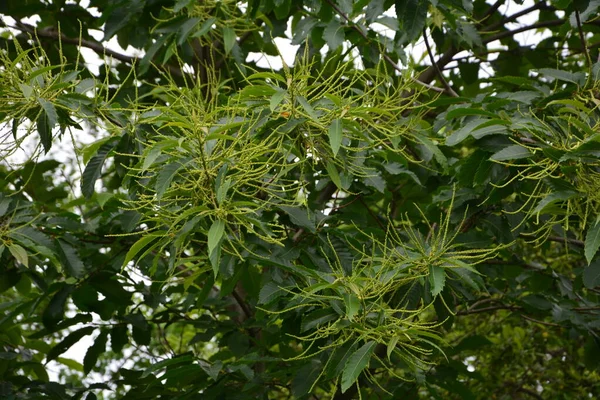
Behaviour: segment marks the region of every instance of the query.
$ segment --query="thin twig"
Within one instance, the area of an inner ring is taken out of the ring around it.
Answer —
[[[548,236],[547,240],[555,242],[564,243],[568,243],[576,246],[583,247],[585,246],[585,242],[581,240],[574,239],[555,236]]]
[[[535,319],[526,315],[522,314],[520,316],[528,321],[543,325],[553,327],[563,328],[563,326],[559,324],[547,322]]]
[[[373,212],[364,201],[361,196],[361,198],[359,198],[359,200],[364,207],[365,207],[367,211],[371,216],[378,224],[381,228],[381,229],[385,231],[387,229],[386,228],[383,224],[383,223]]]
[[[453,97],[459,97],[457,93],[453,90],[444,77],[443,74],[435,60],[428,38],[426,28],[423,28],[423,35],[424,41],[429,58],[432,65],[435,69],[439,79],[442,84],[445,88],[447,93],[448,93]]]
[[[237,288],[233,288],[232,294],[237,303],[244,313],[244,314],[246,318],[244,319],[250,319],[253,315],[253,314],[247,303],[244,300],[242,296],[238,293]]]
[[[486,307],[484,308],[472,309],[459,311],[455,314],[458,315],[469,315],[490,312],[490,311],[503,310],[516,311],[521,309],[521,307],[515,306],[503,305],[502,303],[502,305]]]
[[[591,78],[592,65],[593,65],[592,61],[587,45],[584,32],[583,31],[579,12],[576,8],[575,14],[577,25],[580,41],[581,41],[582,49],[585,55],[587,64],[589,69],[588,80]]]

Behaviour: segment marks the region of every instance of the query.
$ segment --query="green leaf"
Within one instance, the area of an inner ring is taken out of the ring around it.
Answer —
[[[342,373],[341,384],[341,392],[344,393],[351,387],[358,378],[360,374],[369,362],[376,345],[376,341],[369,341],[362,346],[348,358],[344,369]]]
[[[338,319],[341,316],[331,308],[325,308],[323,309],[319,309],[308,314],[304,315],[301,325],[301,332],[308,331],[328,322]]]
[[[365,14],[366,22],[372,23],[384,13],[384,0],[369,0]]]
[[[343,190],[344,189],[340,176],[336,167],[334,163],[330,161],[329,160],[326,164],[326,169],[331,180],[338,188],[339,189]]]
[[[332,19],[326,27],[323,33],[323,37],[326,41],[331,51],[336,50],[340,46],[341,46],[345,39],[345,35],[344,26],[336,19]]]
[[[445,285],[446,272],[444,268],[439,266],[429,266],[429,280],[431,287],[431,292],[432,296],[436,296],[441,293]]]
[[[124,319],[132,324],[132,336],[137,345],[147,345],[150,343],[151,339],[152,328],[144,316],[138,311],[133,314],[127,315]]]
[[[311,119],[316,122],[319,122],[319,117],[314,109],[309,103],[303,96],[297,96],[296,98],[297,100],[304,109]]]
[[[185,41],[186,41],[193,29],[197,26],[200,21],[200,18],[192,18],[190,19],[189,19],[181,25],[178,31],[178,38],[177,42],[180,47]]]
[[[261,287],[259,294],[258,304],[267,304],[286,293],[277,283],[273,282],[269,282]]]
[[[391,356],[395,348],[397,343],[399,340],[399,336],[393,336],[389,342],[388,341],[387,350],[387,354],[388,360],[391,360]]]
[[[34,93],[34,89],[31,86],[24,83],[19,83],[18,85],[21,90],[21,91],[26,99],[30,99]]]
[[[40,138],[41,143],[44,148],[45,153],[48,153],[52,145],[52,131],[57,123],[58,116],[55,109],[53,104],[42,98],[38,98],[38,102],[42,108],[37,120],[37,127]]]
[[[551,77],[555,79],[572,83],[579,85],[584,83],[585,79],[585,74],[581,72],[574,73],[567,71],[547,68],[543,68],[538,70],[539,73],[546,76]]]
[[[81,178],[81,186],[82,194],[88,199],[93,195],[94,191],[95,182],[101,175],[103,165],[109,154],[116,146],[118,142],[118,138],[116,138],[100,146],[97,152],[90,160],[86,166]]]
[[[331,148],[335,157],[339,151],[342,141],[343,136],[342,133],[342,119],[335,119],[331,124],[328,131],[329,140]]]
[[[124,267],[131,261],[135,258],[138,253],[148,245],[154,241],[160,238],[160,236],[152,235],[148,235],[142,237],[131,246],[126,255],[122,265]]]
[[[493,118],[497,118],[497,115],[491,112],[484,110],[476,108],[461,107],[461,108],[454,109],[450,111],[446,114],[446,118],[449,120],[460,117],[467,116],[475,115],[486,116]]]
[[[17,261],[21,264],[27,267],[28,267],[28,256],[27,252],[23,247],[18,244],[14,243],[11,243],[7,245],[10,252]]]
[[[356,295],[352,293],[348,293],[350,294],[344,294],[344,301],[346,308],[346,315],[349,320],[353,320],[354,316],[358,314],[359,311],[361,306],[360,301]]]
[[[85,374],[87,374],[92,370],[96,363],[100,355],[106,351],[106,345],[108,337],[108,330],[102,330],[98,336],[95,340],[93,345],[89,347],[85,355],[83,362],[83,369]]]
[[[400,23],[400,28],[399,32],[402,32],[405,37],[404,42],[411,42],[420,36],[425,25],[429,3],[429,1],[421,0],[395,0],[396,15]]]
[[[178,162],[174,162],[163,167],[158,174],[156,179],[155,188],[157,200],[160,200],[166,191],[169,187],[172,181],[177,173],[184,165]]]
[[[582,275],[582,279],[583,283],[586,288],[591,289],[595,288],[600,285],[600,258],[591,263],[585,267]]]
[[[113,352],[118,353],[122,350],[125,345],[129,343],[128,338],[128,331],[126,325],[117,325],[112,328],[110,332],[110,338],[111,348]]]
[[[529,157],[533,155],[530,150],[522,146],[518,145],[511,145],[493,154],[490,158],[490,160],[495,161],[504,161],[525,158]]]
[[[589,228],[586,235],[584,249],[584,253],[589,266],[598,250],[600,246],[600,221],[596,220],[595,224]]]
[[[536,207],[532,212],[534,214],[538,214],[542,212],[549,206],[557,202],[563,202],[568,200],[576,196],[578,192],[567,190],[565,191],[554,192],[549,194],[541,200]]]
[[[46,362],[48,362],[55,359],[69,349],[83,337],[91,334],[95,329],[95,327],[85,327],[71,333],[49,351],[46,356]]]
[[[194,361],[194,356],[187,354],[189,355],[184,355],[176,357],[166,359],[158,362],[145,369],[144,373],[141,376],[142,379],[148,376],[154,372],[162,369],[169,366],[176,365],[184,363],[188,363],[192,364]]]
[[[289,216],[291,221],[296,225],[306,229],[312,233],[316,233],[316,229],[317,225],[316,218],[315,214],[310,210],[306,208],[295,207],[287,206],[281,206],[278,208],[285,212]]]
[[[217,20],[216,18],[212,17],[204,21],[199,30],[193,34],[193,37],[201,37],[203,36],[210,31]]]
[[[212,254],[215,249],[220,243],[222,239],[225,232],[225,223],[220,219],[216,219],[212,224],[209,230],[208,235],[208,255]]]
[[[233,48],[236,42],[236,35],[234,29],[230,27],[223,27],[222,31],[223,33],[223,41],[224,47],[226,54],[229,54]]]
[[[45,309],[42,315],[42,320],[45,327],[52,330],[63,317],[65,306],[70,294],[73,290],[73,287],[65,285],[59,291],[55,293]]]
[[[289,93],[285,90],[278,89],[271,97],[269,106],[272,113],[287,95]]]
[[[56,241],[59,252],[59,256],[63,267],[69,276],[79,279],[85,275],[86,271],[85,266],[77,253],[76,249],[69,244],[63,240],[57,239]]]

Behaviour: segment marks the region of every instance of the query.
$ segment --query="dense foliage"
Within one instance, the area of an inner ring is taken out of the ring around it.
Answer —
[[[600,82],[598,1],[366,0],[259,0],[241,1],[149,0],[10,0],[0,3],[0,309],[0,397],[8,399],[330,399],[527,399],[580,399],[600,397]],[[294,63],[284,62],[275,43],[288,37],[297,50]],[[265,68],[256,53],[281,59],[282,69]],[[66,356],[74,346],[83,354],[78,360]]]

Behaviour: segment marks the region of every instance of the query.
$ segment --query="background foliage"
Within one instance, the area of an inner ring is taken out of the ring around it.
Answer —
[[[433,0],[219,1],[167,0],[7,1],[0,4],[0,113],[2,142],[0,149],[0,396],[9,399],[335,398],[577,399],[600,396],[600,303],[600,231],[599,44],[598,1],[483,1]],[[279,57],[276,42],[284,37],[298,46],[295,61],[275,71],[256,62],[256,53]],[[84,349],[83,363],[66,356],[72,347]],[[536,33],[540,39],[524,43],[523,35]],[[84,146],[85,131],[94,139]]]

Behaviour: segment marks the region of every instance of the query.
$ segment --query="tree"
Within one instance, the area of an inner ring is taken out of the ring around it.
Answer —
[[[2,123],[0,219],[0,394],[6,399],[69,398],[179,399],[528,398],[576,399],[600,396],[600,296],[600,135],[597,49],[600,39],[597,1],[494,1],[423,0],[227,1],[158,0],[8,1],[1,4],[0,119]],[[298,48],[294,63],[273,71],[252,60],[251,53],[279,56],[275,39],[288,37]],[[89,343],[82,363],[62,356],[85,337]],[[520,33],[540,33],[536,44],[521,42]],[[98,72],[90,63],[90,50],[102,61]],[[57,160],[67,152],[75,168]],[[83,132],[93,135],[93,143],[82,145]],[[114,39],[127,53],[114,50]],[[61,372],[48,374],[52,364]]]

